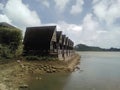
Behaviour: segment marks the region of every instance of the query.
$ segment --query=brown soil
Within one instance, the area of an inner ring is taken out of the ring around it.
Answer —
[[[64,62],[66,61],[24,61],[26,60],[13,61],[9,63],[5,64],[0,64],[0,90],[20,90],[17,88],[24,86],[26,86],[26,83],[31,79],[29,79],[31,74],[37,74],[50,73],[65,72],[69,72],[74,70],[76,66],[77,63],[78,65],[80,58],[80,56],[76,54],[76,55],[73,56],[72,55],[71,60]]]

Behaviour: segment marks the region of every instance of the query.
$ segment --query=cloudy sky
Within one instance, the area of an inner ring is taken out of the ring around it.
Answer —
[[[120,48],[120,0],[0,0],[0,22],[7,22],[11,24],[16,26],[24,31],[25,31],[26,27],[31,26],[51,25],[57,25],[57,30],[62,30],[64,34],[67,34],[75,43],[76,44],[81,43],[94,46],[99,46],[105,48],[115,47]]]

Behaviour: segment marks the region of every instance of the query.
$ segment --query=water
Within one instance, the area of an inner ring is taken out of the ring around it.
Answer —
[[[120,90],[120,52],[79,52],[79,53],[81,56],[81,63],[77,66],[81,69],[76,71],[69,74],[49,74],[43,75],[41,80],[35,80],[34,78],[30,84],[30,90]]]

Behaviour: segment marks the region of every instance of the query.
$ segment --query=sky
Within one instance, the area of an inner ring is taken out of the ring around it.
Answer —
[[[26,29],[26,27],[38,26],[49,25],[57,25],[57,30],[59,31],[63,31],[63,34],[65,34],[71,39],[74,41],[75,45],[80,43],[85,44],[91,46],[98,46],[104,48],[112,48],[110,47],[120,48],[120,0],[0,0],[0,22],[6,22],[10,24],[14,25],[22,30],[24,35],[24,33]]]

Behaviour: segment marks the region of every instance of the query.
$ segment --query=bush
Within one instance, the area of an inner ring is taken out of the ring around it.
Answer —
[[[26,56],[26,58],[25,56],[26,60],[34,61],[35,60],[39,60],[41,59],[37,56]]]
[[[18,48],[15,53],[15,57],[21,56],[23,52],[23,45],[21,43],[18,47]]]
[[[16,28],[1,27],[0,28],[0,57],[5,58],[11,58],[20,54],[21,51],[22,53],[22,47],[21,49],[22,45],[22,34],[21,30],[20,30]]]
[[[26,60],[35,61],[35,60],[42,61],[48,61],[59,60],[57,58],[46,56],[26,56],[25,58]]]
[[[4,58],[3,57],[7,59],[9,59],[13,57],[14,56],[10,53],[11,51],[8,46],[4,46],[0,45],[0,58]]]

